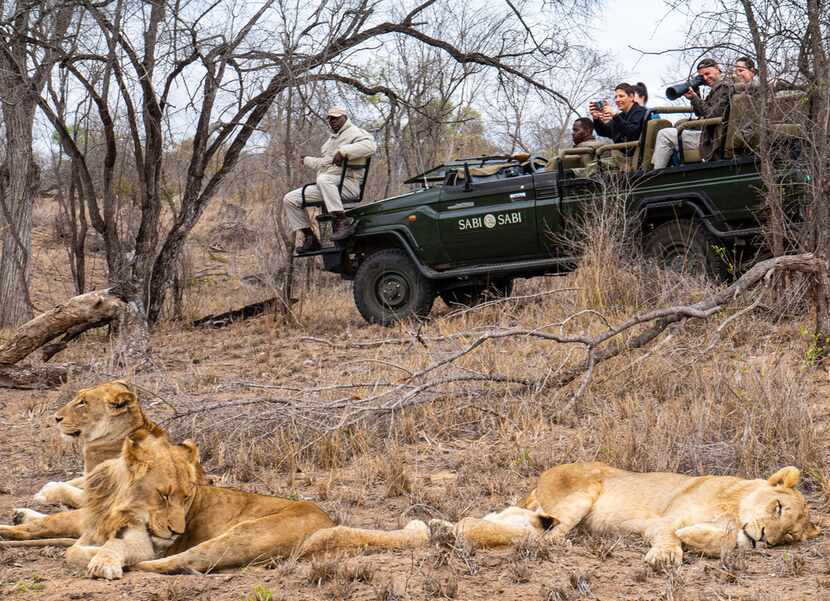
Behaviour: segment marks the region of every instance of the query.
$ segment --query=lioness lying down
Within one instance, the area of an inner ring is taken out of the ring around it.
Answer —
[[[79,390],[75,397],[55,413],[54,417],[63,438],[70,441],[77,440],[81,443],[84,462],[84,474],[88,473],[101,462],[119,456],[124,438],[138,429],[156,426],[144,414],[135,395],[124,381],[118,380]],[[62,504],[76,508],[82,505],[84,476],[65,482],[48,482],[36,493],[34,500],[41,503]]]
[[[482,547],[505,545],[547,532],[544,537],[561,541],[577,524],[584,523],[590,531],[598,533],[632,533],[641,535],[652,544],[644,560],[654,566],[678,565],[682,561],[684,545],[690,549],[711,556],[719,556],[723,549],[750,548],[802,541],[817,536],[821,531],[809,520],[809,509],[802,495],[795,488],[801,474],[795,466],[782,468],[766,480],[749,480],[725,476],[692,477],[671,473],[632,473],[600,463],[557,465],[542,474],[535,489],[518,506],[487,515],[483,519],[465,518],[456,525],[440,520],[432,520],[429,528],[464,538]]]
[[[46,504],[61,504],[78,509],[83,504],[85,475],[102,462],[119,456],[125,437],[140,429],[159,428],[145,416],[137,398],[124,381],[118,380],[79,390],[75,397],[54,414],[54,418],[63,438],[70,441],[78,440],[81,444],[84,463],[84,475],[66,482],[48,482],[35,494],[34,501]],[[46,515],[26,508],[15,508],[14,513],[14,524],[29,523],[28,528],[5,534],[9,538],[39,538],[40,521]],[[61,535],[79,537],[80,533],[70,528]],[[57,523],[46,527],[52,533],[57,532]],[[55,514],[62,520],[65,515]],[[63,521],[74,524],[72,519]]]
[[[67,551],[67,560],[86,567],[91,577],[119,578],[125,566],[153,572],[205,571],[245,565],[275,557],[286,557],[296,550],[300,556],[327,550],[372,546],[384,548],[424,547],[428,539],[428,529],[422,521],[412,521],[403,530],[379,531],[336,526],[322,509],[310,502],[290,500],[205,485],[195,444],[189,441],[176,445],[158,431],[140,430],[125,438],[121,456],[98,465],[86,478],[86,503],[80,510],[63,514],[81,526],[83,534]],[[60,532],[41,531],[41,537],[61,536],[68,526],[59,522]],[[58,538],[54,544],[68,544]],[[0,538],[9,532],[0,529]]]

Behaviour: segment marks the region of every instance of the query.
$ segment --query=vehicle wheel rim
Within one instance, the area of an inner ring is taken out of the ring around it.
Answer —
[[[399,274],[386,274],[377,280],[376,291],[377,297],[382,306],[392,309],[399,309],[407,304],[410,296],[410,286],[406,278]]]

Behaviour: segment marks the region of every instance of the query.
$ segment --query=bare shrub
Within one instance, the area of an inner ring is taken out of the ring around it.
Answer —
[[[518,584],[529,582],[532,574],[532,569],[529,560],[515,559],[509,563],[508,570],[512,582]]]
[[[369,563],[363,562],[358,563],[351,563],[343,565],[338,571],[338,579],[345,580],[351,582],[359,582],[368,584],[373,581],[375,573],[373,568]]]
[[[308,584],[320,586],[334,580],[338,574],[338,561],[331,559],[315,559],[311,563],[308,568],[305,579]]]
[[[781,556],[780,562],[776,570],[778,577],[800,577],[804,575],[807,568],[807,563],[805,557],[800,553],[787,550]]]
[[[622,540],[621,538],[613,538],[606,536],[588,534],[581,539],[582,543],[586,548],[590,554],[600,561],[604,562],[609,558],[613,556],[614,550],[618,547]]]
[[[694,373],[694,377],[682,380],[684,385],[673,398],[658,399],[648,385],[667,379],[658,361],[640,374],[641,384],[636,391],[603,400],[602,414],[595,419],[598,459],[623,468],[638,471],[677,471],[685,473],[740,473],[752,477],[765,477],[784,465],[814,466],[820,463],[822,444],[813,426],[813,417],[804,380],[792,368],[780,363],[762,371],[752,367],[737,371],[722,364],[713,365],[703,373]]]
[[[542,584],[540,591],[540,597],[541,601],[569,601],[578,597],[573,591],[565,589],[565,588],[559,585],[547,584]]]
[[[393,445],[389,447],[383,469],[382,476],[384,483],[385,497],[395,497],[407,494],[412,490],[411,482],[405,468],[403,452],[396,446]]]
[[[530,535],[518,543],[515,547],[515,553],[517,558],[521,560],[532,561],[548,561],[552,559],[555,554],[555,544],[543,536]]]
[[[424,594],[428,597],[451,599],[456,598],[458,591],[458,581],[454,574],[450,573],[444,577],[439,572],[429,571],[424,576],[423,588]]]

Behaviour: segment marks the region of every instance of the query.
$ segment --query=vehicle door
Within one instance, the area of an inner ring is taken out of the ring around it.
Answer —
[[[491,178],[472,182],[471,189],[465,189],[464,183],[443,187],[440,200],[437,206],[441,242],[447,256],[452,263],[477,262],[483,261],[506,262],[538,255],[539,251],[534,210],[534,195],[533,178],[530,174],[500,179]]]
[[[578,255],[584,233],[584,214],[587,207],[594,202],[601,189],[600,183],[590,179],[570,177],[560,182],[558,172],[536,173],[535,180],[537,228],[539,233],[539,245],[545,255],[560,258],[573,257]]]

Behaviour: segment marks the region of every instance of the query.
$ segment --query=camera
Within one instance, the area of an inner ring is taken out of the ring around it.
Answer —
[[[597,111],[602,111],[606,105],[607,104],[605,100],[597,100],[593,102],[593,103]]]
[[[670,100],[676,100],[692,88],[698,87],[705,84],[705,79],[700,75],[698,75],[685,82],[673,85],[668,87],[665,92],[665,96]]]

